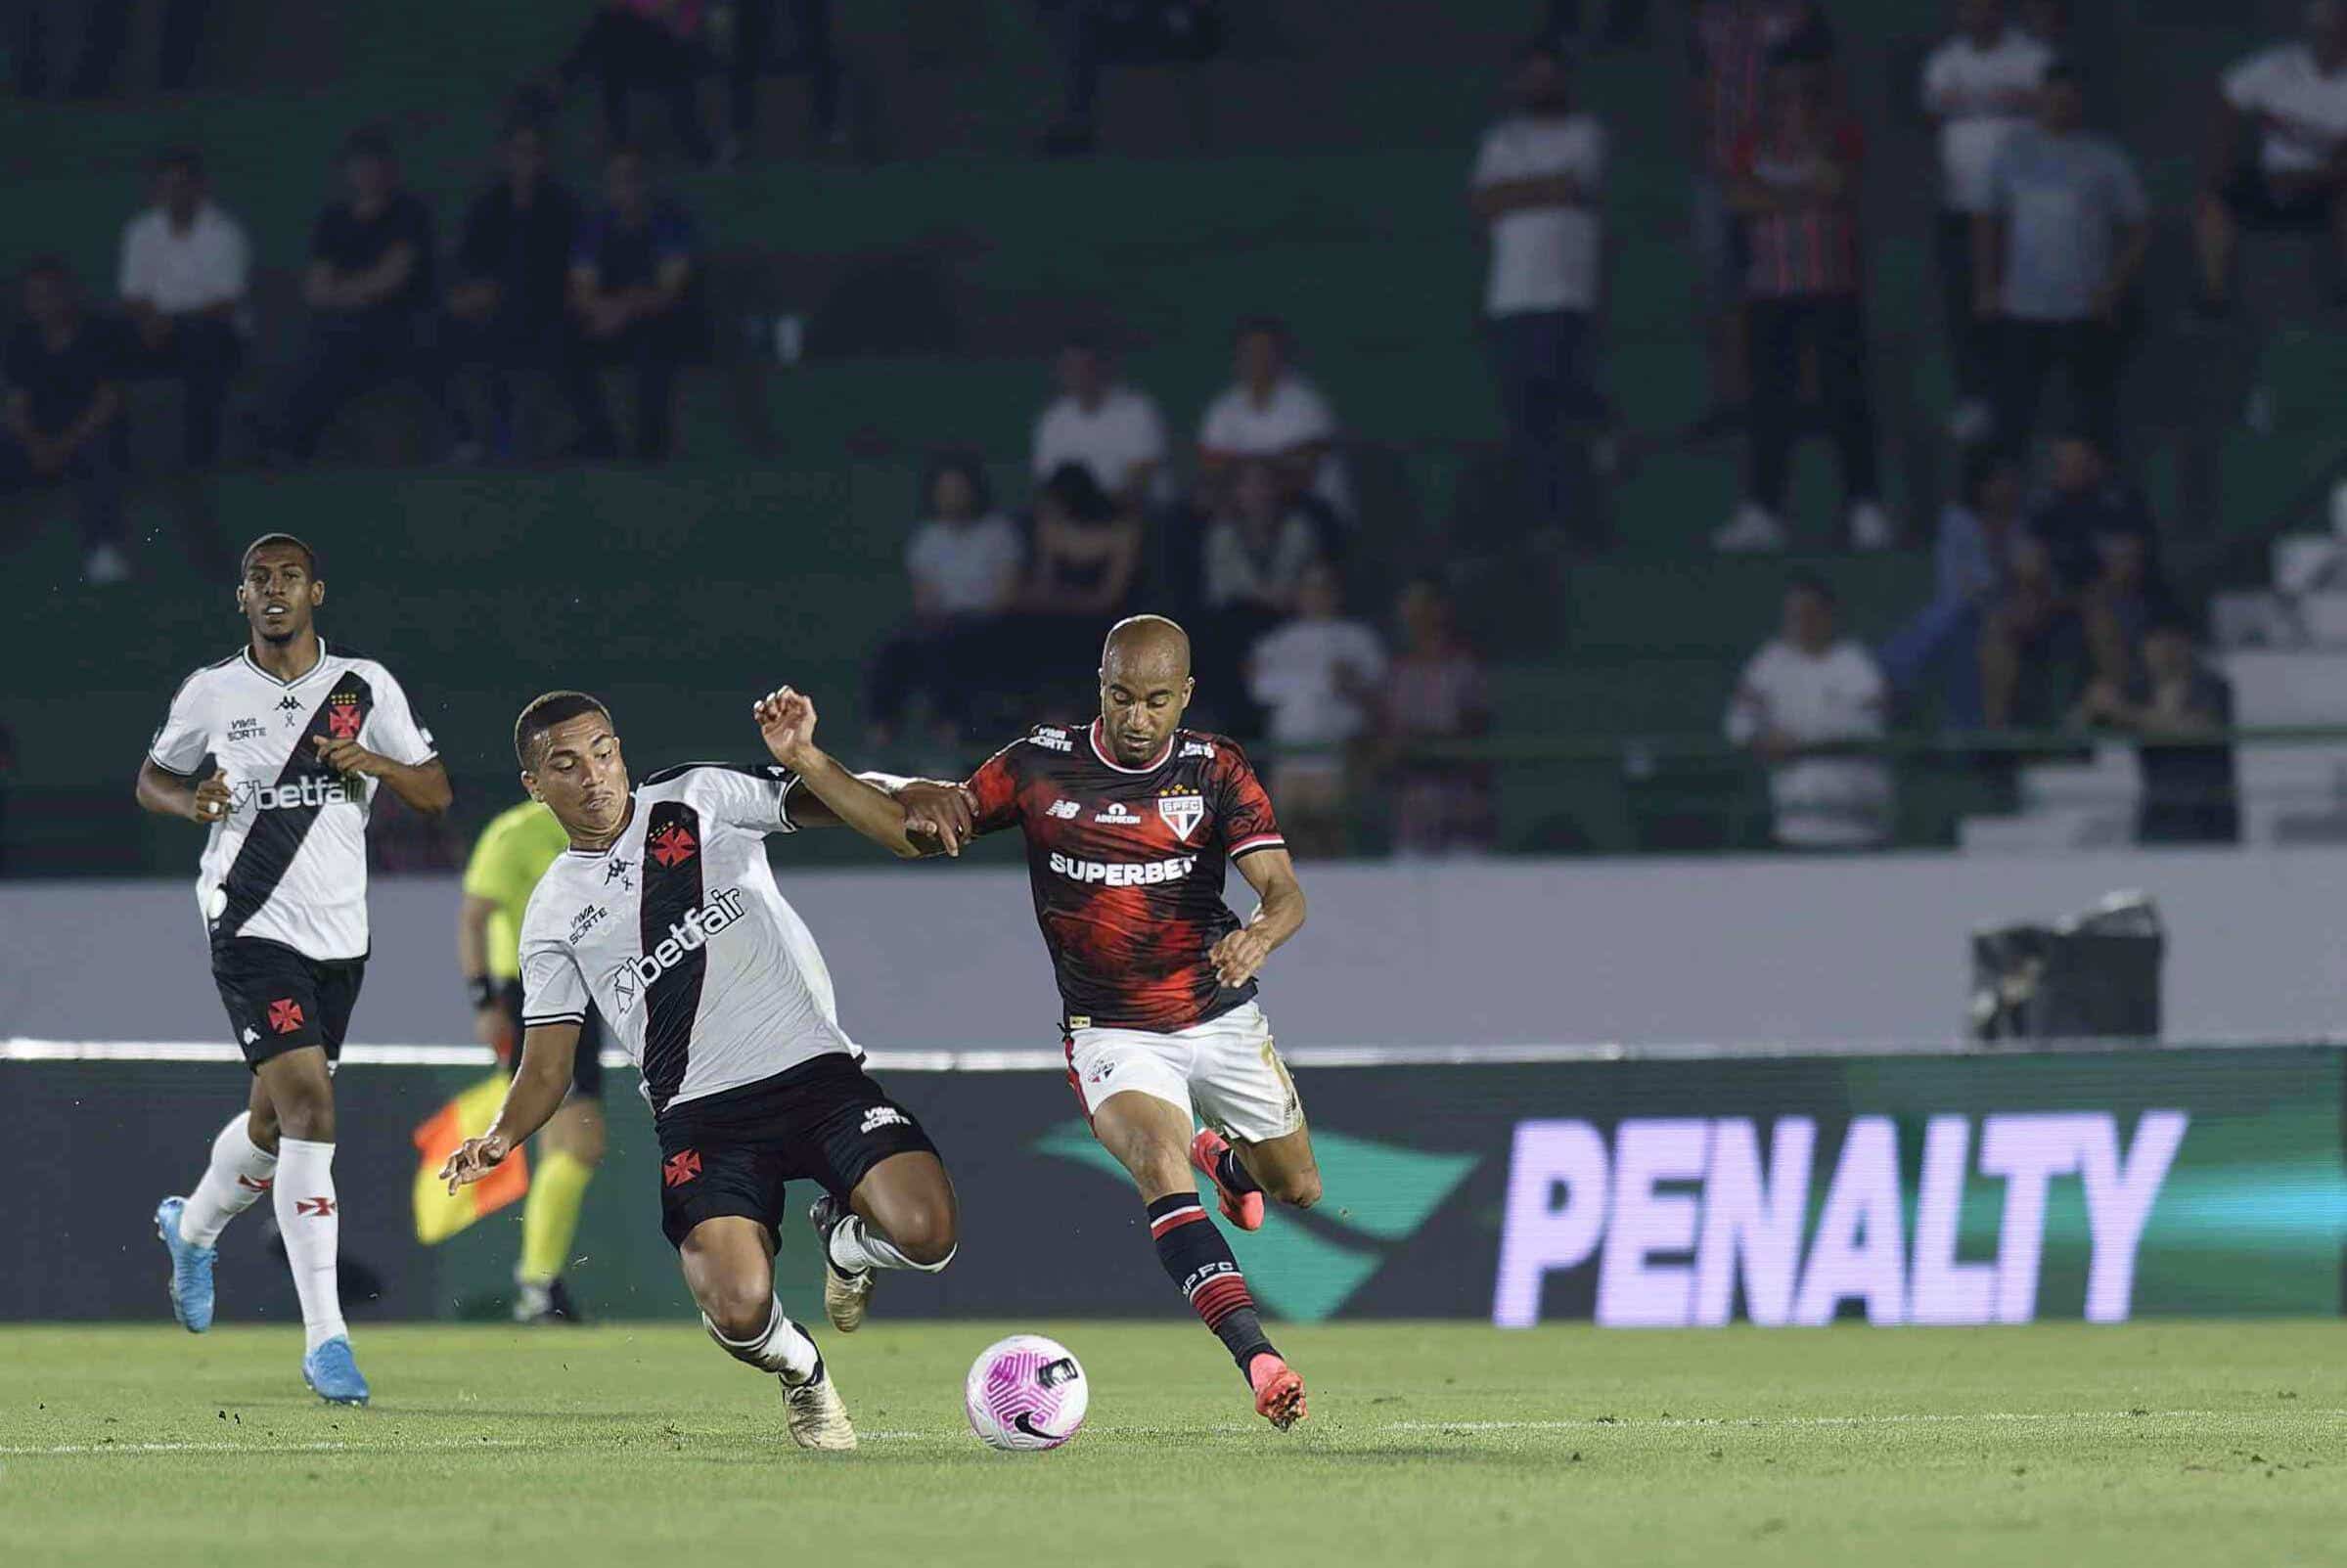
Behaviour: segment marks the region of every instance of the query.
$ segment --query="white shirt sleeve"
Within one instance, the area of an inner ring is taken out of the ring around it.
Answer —
[[[695,803],[703,806],[719,821],[762,834],[786,833],[797,830],[789,814],[788,800],[798,782],[795,775],[778,764],[768,763],[743,768],[712,766],[695,769],[691,789]]]
[[[1290,421],[1292,428],[1286,432],[1287,446],[1297,446],[1332,438],[1337,433],[1337,424],[1331,408],[1316,388],[1300,381],[1290,382],[1292,409]]]
[[[908,579],[916,585],[933,588],[942,566],[939,557],[943,525],[933,520],[919,525],[908,540],[905,553],[905,562]]]
[[[370,672],[370,684],[374,689],[374,704],[359,743],[402,765],[414,766],[429,760],[437,753],[431,735],[417,721],[405,692],[387,670],[378,666]]]
[[[996,516],[984,524],[989,549],[985,559],[988,585],[997,599],[1004,598],[1015,590],[1024,564],[1024,546],[1016,527],[1007,518]]]
[[[2251,56],[2234,65],[2221,78],[2221,92],[2227,103],[2238,111],[2249,113],[2265,107],[2276,72],[2274,67],[2279,57],[2269,52]]]
[[[1830,719],[1830,732],[1817,739],[1866,738],[1883,734],[1887,689],[1884,677],[1872,655],[1856,643],[1845,644],[1834,660],[1835,693],[1840,698]]]
[[[1060,405],[1056,400],[1039,414],[1033,427],[1031,443],[1031,472],[1039,479],[1047,479],[1060,464],[1061,443],[1058,436],[1058,416]]]
[[[194,774],[211,745],[203,682],[200,674],[185,680],[172,699],[165,718],[148,748],[150,759],[166,770],[186,777]]]
[[[1354,673],[1364,685],[1377,685],[1383,681],[1387,666],[1385,652],[1376,632],[1368,626],[1355,623],[1349,628],[1354,635],[1347,652]]]
[[[134,301],[152,298],[154,291],[152,246],[148,242],[152,231],[143,214],[125,224],[120,245],[117,290],[120,298]]]
[[[1609,153],[1609,137],[1605,126],[1593,116],[1584,116],[1585,134],[1578,139],[1572,172],[1582,185],[1586,194],[1593,196],[1604,179]]]
[[[561,942],[525,934],[520,955],[520,972],[523,994],[522,1013],[525,1027],[565,1023],[583,1023],[590,1001],[588,989],[573,953]]]
[[[1953,47],[1944,43],[1928,57],[1921,72],[1920,103],[1927,115],[1944,116],[1950,112],[1949,97],[1951,92],[1953,67]]]
[[[1241,394],[1235,388],[1219,395],[1209,404],[1201,421],[1198,437],[1199,445],[1209,451],[1222,452],[1237,452],[1241,450],[1238,432],[1234,427],[1238,417],[1238,400]]]
[[[1740,745],[1749,743],[1767,727],[1769,714],[1768,681],[1771,671],[1773,645],[1756,653],[1744,667],[1729,705],[1724,726],[1726,737],[1731,743]]]
[[[1505,125],[1490,128],[1482,139],[1469,180],[1470,188],[1480,188],[1501,182],[1512,177],[1508,155]]]

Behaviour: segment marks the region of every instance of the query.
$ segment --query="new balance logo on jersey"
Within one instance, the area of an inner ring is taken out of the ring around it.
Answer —
[[[860,1133],[868,1136],[886,1126],[910,1126],[910,1119],[902,1111],[893,1106],[882,1105],[870,1108],[864,1114],[861,1122]]]
[[[1081,860],[1055,852],[1049,858],[1050,870],[1081,883],[1099,883],[1110,887],[1161,884],[1180,880],[1190,874],[1196,863],[1196,856],[1186,856],[1151,862],[1114,864]]]
[[[739,888],[728,888],[715,895],[707,904],[687,914],[682,920],[670,924],[668,934],[653,951],[634,961],[632,967],[639,981],[651,987],[661,975],[684,961],[688,955],[700,949],[710,937],[744,918],[744,902]]]
[[[1096,823],[1122,826],[1138,826],[1142,819],[1121,803],[1111,802],[1093,818]]]
[[[1081,814],[1082,807],[1080,802],[1068,798],[1054,802],[1048,809],[1047,816],[1060,820],[1071,820]]]
[[[305,775],[296,782],[279,784],[246,781],[235,786],[234,809],[275,810],[318,807],[328,805],[353,803],[358,799],[356,792],[339,777]]]

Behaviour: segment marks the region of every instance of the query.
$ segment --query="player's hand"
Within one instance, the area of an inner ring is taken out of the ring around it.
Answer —
[[[770,752],[777,761],[788,767],[796,767],[805,748],[811,746],[818,716],[812,699],[786,685],[753,703],[753,716]]]
[[[1243,927],[1227,934],[1210,950],[1209,959],[1221,983],[1232,988],[1241,986],[1254,977],[1272,951],[1271,941],[1251,927]]]
[[[506,1138],[493,1133],[482,1137],[466,1140],[448,1158],[439,1173],[452,1195],[462,1187],[484,1179],[510,1152]]]
[[[476,1041],[493,1051],[501,1064],[510,1062],[516,1045],[511,1017],[502,1004],[494,1001],[475,1009],[474,1015],[474,1025]]]
[[[312,737],[320,760],[341,774],[380,775],[388,764],[386,759],[359,744],[356,740],[320,737]]]
[[[190,815],[197,823],[207,824],[223,820],[233,807],[233,793],[224,771],[216,771],[213,775],[198,784],[194,792]]]
[[[907,835],[929,838],[948,856],[958,856],[964,846],[974,836],[974,802],[969,791],[960,784],[915,780],[900,786],[895,797],[904,810]]]

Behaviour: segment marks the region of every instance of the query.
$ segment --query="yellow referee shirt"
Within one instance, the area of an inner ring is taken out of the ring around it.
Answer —
[[[494,902],[484,934],[489,977],[502,981],[519,977],[519,934],[530,895],[547,869],[568,848],[567,834],[548,808],[535,801],[525,801],[494,817],[477,840],[463,876],[463,893]]]

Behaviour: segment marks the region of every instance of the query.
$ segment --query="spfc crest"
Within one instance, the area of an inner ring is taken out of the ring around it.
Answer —
[[[1203,798],[1195,791],[1183,790],[1159,796],[1156,805],[1159,816],[1175,832],[1178,838],[1187,840],[1202,821],[1205,809]]]

